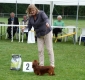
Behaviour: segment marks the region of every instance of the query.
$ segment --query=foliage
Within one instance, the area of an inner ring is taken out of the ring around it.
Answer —
[[[85,16],[85,6],[80,6],[79,9],[79,13],[80,11],[79,15],[84,16]]]
[[[76,15],[77,11],[77,6],[59,6],[55,5],[53,12],[53,15],[60,15],[58,14],[65,15]],[[16,4],[2,3],[0,3],[0,13],[5,13],[16,12]],[[27,8],[28,4],[17,4],[17,10],[18,14],[24,14]],[[48,5],[42,5],[36,4],[36,5],[40,10],[44,10],[47,14],[48,16],[50,13],[50,6]],[[84,11],[85,13],[85,8],[84,10],[85,6],[80,6],[79,9],[80,7],[79,12],[80,17],[81,15],[85,15]]]
[[[35,44],[27,44],[25,40],[24,41],[23,43],[19,43],[17,39],[16,41],[14,38],[14,42],[10,42],[10,40],[4,40],[4,37],[1,41],[0,39],[0,57],[1,55],[0,62],[0,79],[3,80],[25,80],[23,79],[28,80],[53,80],[51,79],[56,80],[56,79],[59,80],[84,80],[85,78],[85,63],[84,61],[85,57],[84,52],[85,54],[85,46],[81,45],[79,46],[78,44],[74,45],[72,41],[73,40],[66,42],[58,42],[53,44],[54,53],[55,57],[55,76],[48,76],[47,74],[43,76],[38,76],[33,73],[34,72],[29,73],[27,72],[23,72],[22,67],[23,69],[23,64],[22,62],[22,66],[20,71],[14,71],[10,70],[11,56],[13,54],[21,54],[21,55],[23,62],[27,61],[30,62],[28,61],[33,61],[35,59],[39,60],[38,59],[38,55],[37,46],[36,42]],[[46,48],[45,49],[45,65],[49,65],[49,59],[48,54]]]
[[[6,13],[15,12],[16,14],[16,4],[10,4],[4,3],[0,3],[0,12],[2,13]],[[27,8],[28,4],[17,4],[17,8],[18,14],[24,14]]]

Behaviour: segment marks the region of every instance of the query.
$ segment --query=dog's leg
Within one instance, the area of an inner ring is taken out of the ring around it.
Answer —
[[[52,74],[52,71],[50,70],[49,69],[48,73],[51,77]]]
[[[55,75],[54,70],[50,70],[49,72],[48,70],[48,73],[50,76]]]
[[[52,75],[55,75],[54,70],[53,68],[52,73]]]
[[[39,73],[39,76],[41,76],[41,73]]]
[[[52,74],[53,75],[55,75],[54,71]]]

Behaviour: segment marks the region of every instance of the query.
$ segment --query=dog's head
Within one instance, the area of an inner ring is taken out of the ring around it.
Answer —
[[[32,63],[32,68],[37,68],[35,67],[39,66],[39,62],[36,60],[35,59]]]

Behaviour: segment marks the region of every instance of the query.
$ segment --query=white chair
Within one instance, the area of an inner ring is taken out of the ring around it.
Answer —
[[[81,38],[84,37],[85,37],[85,28],[83,28],[82,27],[80,36],[79,41],[79,46],[81,43]]]
[[[0,36],[1,40],[2,38],[2,37],[6,32],[5,28],[6,30],[5,26],[4,26],[0,26],[0,31],[1,29]],[[5,22],[0,22],[0,24],[5,25]],[[3,27],[4,27],[4,34],[1,33],[3,33],[2,29],[3,31]]]
[[[21,42],[23,42],[24,34],[24,33],[28,33],[28,29],[26,25],[25,27],[24,25],[28,24],[26,23],[28,22],[24,23],[24,21],[19,23],[22,25],[24,26],[21,26],[20,27],[20,34],[22,34],[21,37],[22,38]],[[20,41],[19,40],[19,42],[20,42]]]
[[[62,32],[58,33],[58,36],[62,36],[62,35],[66,34],[66,28],[65,30],[63,27]],[[64,37],[60,38],[63,40],[61,41],[64,41]]]
[[[16,39],[18,39],[18,32],[15,33]],[[8,34],[6,30],[6,34],[5,39],[9,38],[8,37]]]
[[[73,28],[67,28],[66,33],[67,34],[73,33],[73,31],[74,33]],[[65,43],[68,39],[68,36],[65,37]]]
[[[13,20],[12,22],[11,26],[12,25],[11,29],[11,33],[12,37],[11,35],[12,39],[11,37],[11,42],[13,42],[13,29],[14,25],[13,24]],[[18,39],[18,27],[17,30],[15,34],[16,35],[16,39]],[[7,31],[6,30],[6,35],[5,39],[7,39],[8,35]],[[20,23],[19,22],[19,24],[20,24]]]
[[[58,36],[61,36],[67,33],[64,32],[66,32],[64,28],[63,27],[62,32],[60,32],[59,31]],[[57,40],[57,36],[56,38],[54,34],[53,37],[55,39],[55,43]],[[61,37],[62,42],[63,41],[63,37]]]
[[[20,42],[23,42],[24,34],[24,33],[28,33],[28,28],[25,28],[22,33],[22,31],[21,30],[22,36],[22,41]]]

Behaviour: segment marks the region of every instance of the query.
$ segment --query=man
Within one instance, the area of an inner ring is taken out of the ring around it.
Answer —
[[[59,15],[57,16],[57,20],[54,21],[53,25],[56,26],[64,26],[64,22],[62,21],[62,17],[63,16]],[[53,31],[53,35],[54,33],[56,38],[57,37],[59,32],[60,34],[62,31],[62,29],[60,28],[54,28]]]
[[[11,12],[10,14],[10,18],[8,20],[8,24],[12,24],[12,21],[14,25],[18,25],[19,23],[17,16],[16,18],[14,12]],[[12,27],[10,26],[8,26],[7,30],[8,36],[9,34],[8,38],[11,39],[11,29]],[[14,36],[17,30],[17,26],[13,26],[13,35]]]

